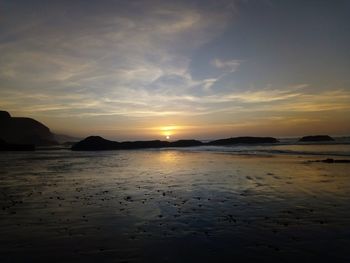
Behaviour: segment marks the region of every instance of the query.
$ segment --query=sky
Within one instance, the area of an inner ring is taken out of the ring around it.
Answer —
[[[192,138],[209,139],[248,135],[253,136],[275,136],[280,137],[316,134],[350,135],[350,0],[294,0],[192,0],[182,1],[62,0],[58,1],[0,0],[0,109],[9,111],[12,116],[27,116],[41,121],[56,133],[81,137],[99,135],[115,140],[136,139],[162,139],[166,136],[176,139]]]

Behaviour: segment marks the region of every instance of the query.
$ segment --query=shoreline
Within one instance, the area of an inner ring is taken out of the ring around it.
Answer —
[[[348,207],[350,187],[347,174],[348,166],[344,164],[332,165],[307,161],[315,158],[308,156],[243,156],[202,152],[195,152],[167,150],[136,150],[120,152],[81,152],[63,151],[39,152],[19,154],[0,155],[0,161],[7,164],[1,176],[0,189],[2,194],[0,215],[0,250],[2,257],[10,261],[33,260],[48,260],[53,254],[57,255],[54,261],[66,261],[70,259],[91,260],[103,259],[108,261],[116,258],[134,262],[149,260],[162,263],[170,255],[174,262],[189,262],[195,258],[218,260],[222,262],[256,258],[289,262],[304,258],[311,260],[322,259],[342,259],[348,257],[342,250],[350,240],[339,241],[339,234],[347,229],[350,218]],[[327,242],[329,250],[323,250],[323,242]],[[316,253],[310,254],[305,252],[305,248]],[[192,243],[191,248],[181,245]]]

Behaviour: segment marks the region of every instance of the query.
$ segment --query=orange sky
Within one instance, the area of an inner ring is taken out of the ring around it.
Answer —
[[[8,111],[14,116],[28,116],[45,123],[53,132],[77,136],[99,135],[113,139],[161,139],[168,135],[173,139],[191,138],[206,139],[245,135],[298,136],[312,134],[350,135],[350,34],[348,29],[350,5],[348,1],[331,1],[320,4],[316,1],[225,1],[142,1],[134,3],[127,1],[76,1],[72,2],[58,1],[54,4],[46,3],[8,1],[3,3],[0,33],[0,109]]]

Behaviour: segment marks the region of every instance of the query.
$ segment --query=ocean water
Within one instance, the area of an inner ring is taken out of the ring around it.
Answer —
[[[350,164],[309,162],[330,157],[337,159],[350,159],[350,148],[348,143],[335,144],[311,145],[296,145],[292,143],[283,143],[279,145],[187,148],[175,149],[91,152],[72,152],[68,150],[41,150],[34,152],[0,153],[0,262],[74,262],[78,261],[95,262],[257,262],[294,262],[298,260],[326,262],[350,262]]]
[[[322,156],[329,156],[350,157],[350,138],[346,137],[342,137],[340,138],[336,138],[334,142],[312,143],[300,143],[296,142],[296,139],[292,139],[288,138],[284,139],[280,139],[280,143],[273,144],[253,145],[243,145],[221,146],[206,146],[183,148],[177,150],[192,151],[201,151],[218,152],[229,153],[239,155],[299,155]]]

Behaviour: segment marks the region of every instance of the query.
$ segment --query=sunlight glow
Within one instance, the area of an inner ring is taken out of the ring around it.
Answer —
[[[174,135],[175,131],[179,129],[179,126],[162,126],[164,127],[160,127],[161,134],[168,140],[170,139],[170,136]]]

